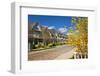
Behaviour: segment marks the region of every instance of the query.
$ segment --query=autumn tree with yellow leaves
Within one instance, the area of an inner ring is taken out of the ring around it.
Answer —
[[[88,45],[88,18],[86,17],[73,17],[72,20],[72,24],[76,25],[75,26],[75,29],[70,29],[68,33],[69,33],[68,37],[67,42],[68,45],[75,46],[77,48],[76,51],[77,52],[81,53],[85,54],[83,53],[88,53],[87,49],[88,50],[87,46],[88,47],[87,43]]]

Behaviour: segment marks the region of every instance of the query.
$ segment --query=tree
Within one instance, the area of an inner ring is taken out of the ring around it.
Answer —
[[[68,38],[67,43],[70,45],[77,47],[77,50],[75,51],[82,53],[87,53],[87,49],[88,45],[87,46],[88,40],[88,18],[86,17],[73,17],[72,20],[72,24],[75,24],[76,29],[73,29],[69,30],[69,33],[72,33],[68,35]]]
[[[42,30],[43,42],[45,46],[48,44],[50,38],[50,34],[47,27],[43,27]]]

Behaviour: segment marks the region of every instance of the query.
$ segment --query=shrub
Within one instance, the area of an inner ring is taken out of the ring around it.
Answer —
[[[51,43],[48,44],[49,47],[53,47],[53,44]]]

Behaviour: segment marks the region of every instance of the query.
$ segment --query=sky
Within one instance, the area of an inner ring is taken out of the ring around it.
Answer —
[[[52,16],[48,15],[50,16],[44,15],[28,15],[28,22],[30,23],[37,22],[41,25],[47,27],[49,28],[47,29],[56,29],[62,33],[67,33],[68,29],[71,25],[72,16],[71,18],[71,16]]]

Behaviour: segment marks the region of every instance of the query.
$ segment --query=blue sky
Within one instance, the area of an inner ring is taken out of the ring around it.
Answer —
[[[30,23],[35,22],[39,22],[40,25],[48,27],[50,29],[56,29],[63,33],[67,33],[68,29],[71,25],[71,23],[72,17],[70,16],[52,16],[48,15],[50,16],[44,15],[28,15],[28,22]]]

